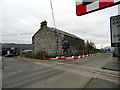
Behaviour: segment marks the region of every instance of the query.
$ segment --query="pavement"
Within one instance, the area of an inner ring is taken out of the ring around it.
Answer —
[[[117,83],[112,82],[102,79],[96,78],[94,78],[90,80],[84,87],[85,88],[117,88],[119,86],[115,84]],[[104,82],[104,83],[103,84],[103,82]]]
[[[107,64],[102,67],[102,69],[112,70],[116,71],[120,71],[120,62],[119,60],[118,62],[116,57],[112,57],[112,58]]]
[[[101,68],[104,69],[114,71],[118,71],[118,76],[120,76],[120,61],[117,60],[117,57],[112,57],[112,59],[106,64]],[[120,87],[120,78],[118,78],[118,87]]]

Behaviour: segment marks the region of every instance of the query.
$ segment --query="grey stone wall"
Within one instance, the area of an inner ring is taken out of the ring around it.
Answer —
[[[65,36],[64,39],[64,41],[68,41],[69,47],[67,50],[67,56],[78,55],[79,55],[80,50],[83,50],[84,48],[84,40],[81,39],[68,36]]]
[[[55,46],[56,47],[55,35],[54,32],[51,31],[46,27],[42,29],[38,31],[38,32],[33,38],[33,42],[32,40],[33,45],[33,49],[34,53],[35,53],[39,52],[37,51],[46,52],[46,54],[51,55],[55,55],[56,50]]]
[[[47,27],[47,22],[45,21],[41,23],[41,29],[40,29],[36,32],[32,38],[33,50],[34,53],[37,53],[38,51],[42,52],[46,52],[44,53],[48,56],[56,56],[65,55],[65,53],[63,52],[67,51],[66,55],[68,56],[72,55],[76,55],[79,54],[80,49],[81,50],[83,50],[84,46],[84,40],[81,39],[76,37],[76,36],[69,34],[65,35],[65,32],[62,31],[62,32],[58,30],[60,32],[56,32],[58,33],[57,40],[58,38],[58,42],[57,42],[55,34],[55,30],[52,29],[54,28],[51,28]],[[63,42],[67,42],[66,41],[68,42],[68,46],[69,46],[67,49],[63,49]]]

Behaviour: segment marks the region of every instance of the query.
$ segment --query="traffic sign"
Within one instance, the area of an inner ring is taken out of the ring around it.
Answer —
[[[89,13],[99,10],[112,6],[118,4],[120,4],[120,0],[76,0],[76,15],[79,16]]]
[[[110,17],[110,22],[111,36],[111,45],[112,47],[116,47],[116,43],[119,48],[120,46],[120,15],[116,15],[118,16],[114,16]]]

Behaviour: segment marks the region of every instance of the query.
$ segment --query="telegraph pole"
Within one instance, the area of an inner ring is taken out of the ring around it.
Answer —
[[[55,20],[53,10],[52,1],[50,0],[50,2],[52,14],[53,21],[55,29],[56,29]]]
[[[54,15],[52,3],[52,1],[50,0],[50,2],[52,14],[53,21],[55,29],[55,33],[56,45],[56,55],[58,55],[58,33],[56,29],[56,27]]]

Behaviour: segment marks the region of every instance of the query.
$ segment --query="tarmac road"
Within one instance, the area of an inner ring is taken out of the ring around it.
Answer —
[[[10,58],[3,58],[3,64],[5,64],[6,68],[4,69],[2,74],[3,76],[3,80],[2,84],[3,88],[45,88],[69,88],[82,88],[91,78],[69,72],[68,72],[64,70],[57,69],[52,67],[39,64],[34,63],[32,62],[28,62],[17,59],[19,58],[14,58],[8,57]]]
[[[2,73],[3,77],[2,79],[3,81],[2,87],[5,88],[92,88],[90,87],[99,88],[113,88],[117,87],[117,83],[118,75],[117,77],[118,72],[112,71],[108,71],[102,70],[102,66],[109,62],[112,57],[110,52],[109,53],[103,54],[96,56],[94,56],[82,59],[69,61],[61,63],[52,61],[52,62],[49,61],[48,63],[34,62],[23,61],[19,59],[16,57],[10,58],[12,57],[7,58],[3,57],[3,63],[5,66]]]
[[[65,63],[80,65],[81,66],[91,67],[96,68],[102,68],[102,66],[103,66],[112,59],[112,54],[110,53],[104,53],[106,54],[102,54],[94,56],[86,57],[82,59],[75,60],[68,62]]]

